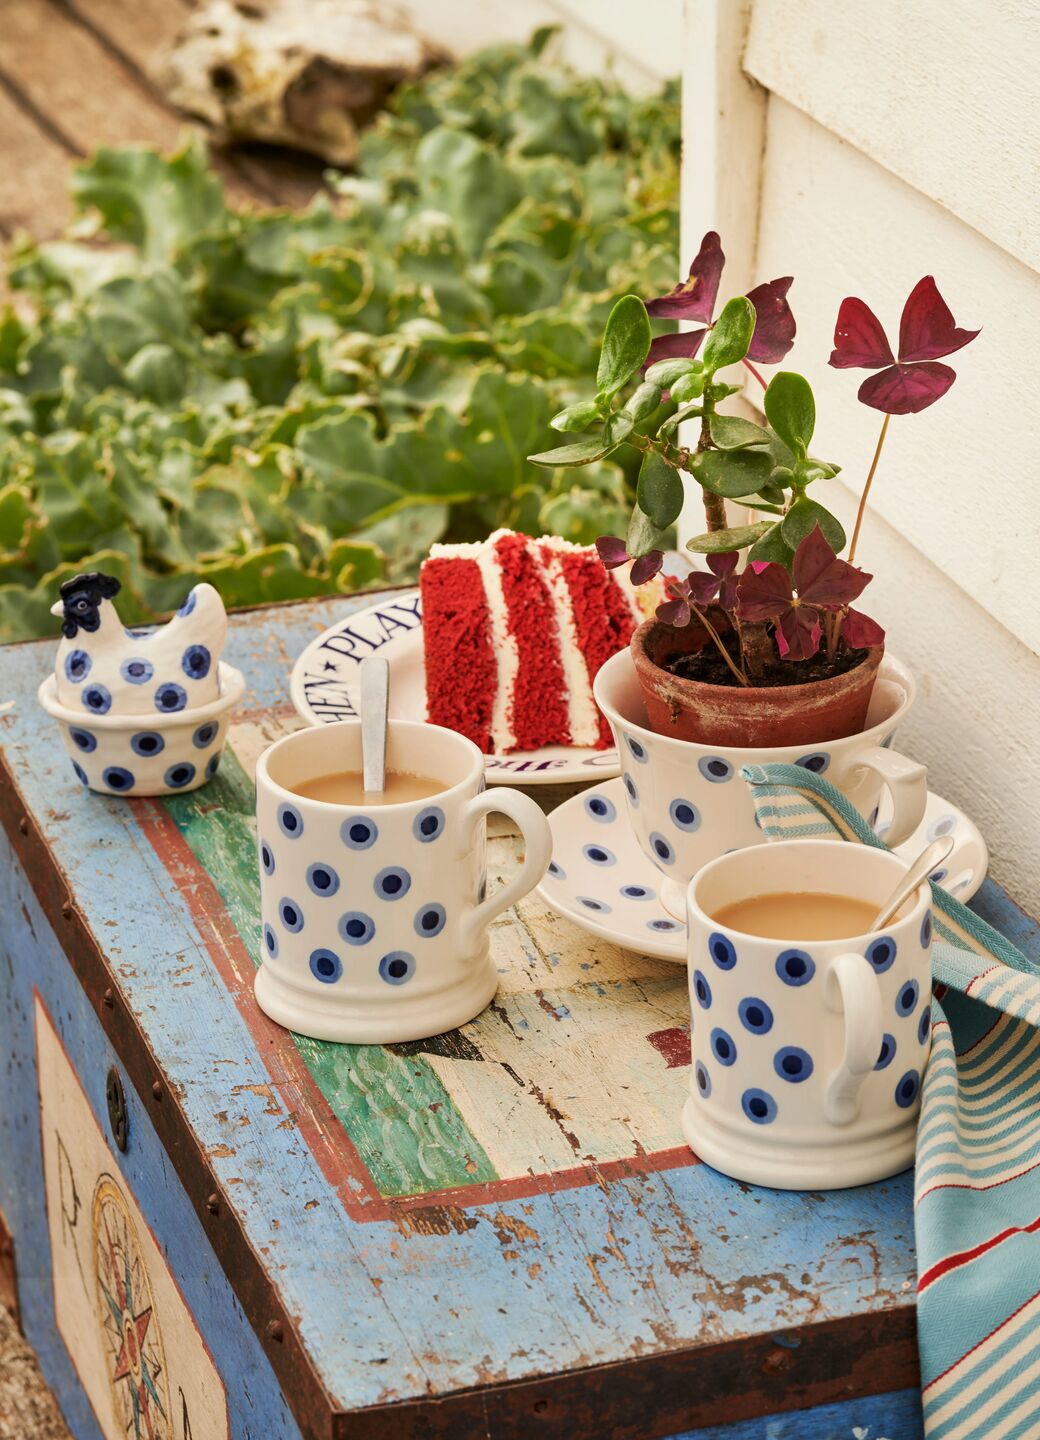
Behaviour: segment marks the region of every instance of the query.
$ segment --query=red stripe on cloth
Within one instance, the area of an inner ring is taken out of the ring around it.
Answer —
[[[1012,1322],[1024,1310],[1040,1296],[1040,1290],[1029,1297],[1009,1316],[961,1356],[954,1361],[943,1371],[922,1387],[922,1395],[926,1394],[928,1390],[966,1360],[978,1349],[991,1340]]]
[[[925,1272],[919,1279],[917,1289],[919,1295],[931,1284],[945,1274],[968,1263],[998,1246],[1013,1236],[1035,1233],[1040,1230],[1040,1216],[1026,1226],[1009,1227],[996,1235],[969,1250],[949,1255]]]

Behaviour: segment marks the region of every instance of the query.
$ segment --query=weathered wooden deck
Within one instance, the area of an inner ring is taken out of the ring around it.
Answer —
[[[171,150],[188,123],[165,99],[156,81],[158,56],[172,43],[192,8],[189,0],[5,0],[0,13],[0,134],[4,142],[0,165],[0,238],[9,239],[22,230],[44,239],[60,234],[72,216],[68,185],[71,168],[99,145],[145,144]],[[322,164],[317,160],[265,147],[215,150],[214,163],[234,204],[301,206],[321,187]]]

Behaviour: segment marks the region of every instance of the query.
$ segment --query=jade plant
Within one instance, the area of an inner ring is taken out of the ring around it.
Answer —
[[[917,413],[941,397],[955,380],[955,372],[938,360],[967,344],[979,332],[958,329],[931,276],[922,279],[905,302],[896,356],[878,320],[862,300],[851,297],[841,302],[830,365],[876,370],[860,387],[859,400],[886,416],[861,498],[847,559],[839,558],[848,543],[842,522],[808,492],[816,481],[837,476],[840,466],[809,453],[817,419],[813,390],[803,375],[779,370],[767,384],[757,366],[779,364],[794,343],[796,324],[787,299],[792,277],[777,278],[727,302],[714,316],[724,259],[717,233],[706,234],[686,280],[648,304],[633,294],[619,299],[608,317],[600,353],[595,395],[562,409],[550,423],[561,432],[584,432],[572,442],[529,458],[549,467],[583,466],[603,459],[625,444],[642,452],[627,540],[605,535],[596,544],[607,568],[630,565],[633,584],[646,584],[662,571],[666,542],[692,487],[700,492],[707,527],[686,546],[706,558],[708,569],[667,580],[657,620],[684,633],[682,673],[696,676],[687,656],[715,648],[712,678],[742,685],[797,684],[853,668],[885,635],[878,623],[851,606],[873,577],[853,564],[867,498],[892,414]],[[763,387],[764,426],[719,408],[742,388],[719,373],[740,363]],[[650,317],[695,322],[701,328],[653,337]],[[738,502],[758,518],[734,527],[727,518],[726,501]],[[696,443],[684,443],[679,428],[687,421],[697,421]],[[666,402],[669,413],[651,432],[646,423]]]

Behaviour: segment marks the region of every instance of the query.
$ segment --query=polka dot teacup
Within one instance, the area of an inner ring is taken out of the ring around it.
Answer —
[[[858,1185],[893,1175],[913,1164],[919,1094],[931,1039],[931,891],[925,882],[885,929],[852,939],[805,940],[789,935],[774,940],[746,935],[714,918],[727,906],[758,895],[812,892],[853,896],[880,908],[905,872],[905,862],[883,850],[843,841],[784,841],[724,856],[702,868],[688,889],[688,949],[692,1066],[689,1095],[682,1116],[685,1139],[702,1160],[735,1179],[788,1189],[822,1189]]]
[[[927,769],[889,749],[896,729],[913,701],[914,679],[901,663],[887,655],[882,662],[864,731],[816,746],[762,748],[713,747],[657,734],[648,725],[631,654],[627,649],[605,662],[594,683],[596,701],[611,725],[618,746],[628,817],[642,849],[664,877],[660,900],[677,919],[685,918],[685,888],[701,866],[730,850],[761,844],[766,838],[758,827],[750,792],[739,776],[742,766],[779,762],[797,764],[826,777],[874,823],[883,787],[890,789],[894,817],[883,838],[894,846],[912,834],[923,818],[927,797]]]
[[[275,743],[257,765],[257,811],[262,923],[262,962],[255,985],[258,1004],[276,1022],[309,1037],[345,1042],[397,1043],[441,1033],[472,1020],[494,997],[499,977],[488,952],[487,926],[503,910],[534,888],[547,869],[552,850],[548,823],[538,804],[518,791],[498,786],[484,791],[484,757],[471,741],[442,727],[391,719],[387,745],[387,770],[429,777],[444,787],[423,798],[384,805],[342,805],[302,797],[295,788],[328,773],[361,771],[361,722],[348,721],[298,732]],[[486,893],[486,815],[501,811],[515,822],[527,845],[518,874],[488,897]]]

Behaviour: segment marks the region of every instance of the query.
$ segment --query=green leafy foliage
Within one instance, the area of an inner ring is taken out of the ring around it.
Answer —
[[[764,402],[765,413],[773,429],[795,456],[804,461],[815,427],[815,403],[811,387],[804,377],[794,372],[781,371],[772,378],[765,393]]]
[[[98,234],[52,244],[16,244],[8,272],[18,309],[0,318],[0,641],[55,632],[49,610],[59,580],[79,569],[102,568],[123,580],[127,620],[152,618],[177,606],[192,583],[209,578],[232,605],[325,594],[380,581],[408,581],[432,541],[475,538],[500,525],[588,541],[605,532],[624,533],[635,492],[637,452],[617,445],[634,428],[654,425],[661,381],[653,379],[610,419],[607,435],[574,439],[587,467],[576,487],[568,459],[552,458],[553,428],[582,431],[598,414],[585,379],[596,367],[600,334],[620,295],[654,292],[673,283],[677,253],[678,113],[674,88],[655,98],[629,98],[609,80],[579,78],[538,58],[542,35],[528,47],[494,47],[404,89],[363,138],[361,168],[301,212],[233,212],[197,140],[167,159],[143,149],[101,150],[74,174],[74,200]],[[619,389],[643,364],[650,335],[644,309],[633,299],[599,363],[608,388]]]
[[[774,528],[773,523],[767,521],[749,525],[704,533],[686,542],[686,548],[695,553],[707,554],[726,553],[751,545],[758,539]]]
[[[703,363],[706,370],[712,373],[721,368],[737,363],[747,355],[755,325],[755,308],[746,297],[735,297],[726,303],[705,343],[703,353]]]
[[[597,384],[601,393],[611,396],[626,383],[646,359],[652,337],[648,314],[642,300],[633,295],[626,295],[619,300],[611,311],[604,331],[597,373]]]
[[[681,477],[674,467],[668,465],[656,451],[647,451],[640,467],[637,485],[637,505],[658,529],[665,529],[676,521],[682,508],[684,496],[684,490]]]

